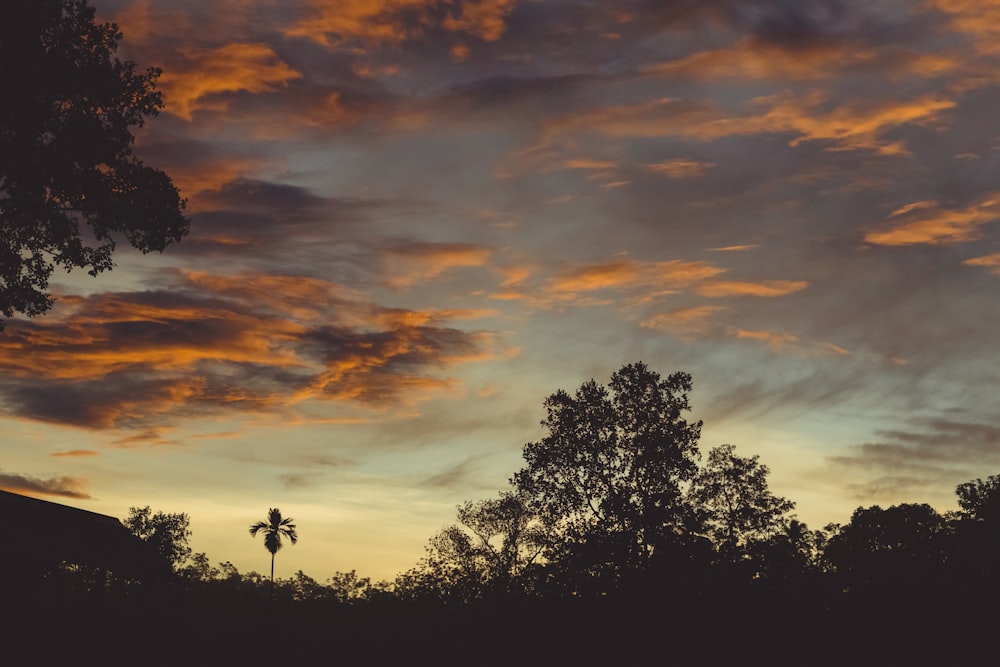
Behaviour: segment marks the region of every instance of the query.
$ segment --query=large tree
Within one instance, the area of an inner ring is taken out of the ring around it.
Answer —
[[[691,376],[678,372],[664,379],[641,362],[627,365],[613,374],[607,387],[590,379],[572,395],[560,389],[545,400],[546,418],[541,422],[548,433],[541,440],[524,445],[525,467],[514,475],[513,483],[535,513],[557,534],[546,554],[549,561],[569,568],[586,580],[597,582],[603,579],[613,586],[623,569],[643,567],[661,546],[674,543],[678,534],[687,530],[688,513],[681,486],[695,475],[700,422],[687,422],[682,415],[690,409],[687,393],[691,390]]]
[[[993,524],[1000,524],[1000,475],[991,475],[985,481],[979,478],[959,485],[956,489],[959,505],[964,516],[970,519],[987,522]]]
[[[179,571],[192,552],[189,541],[191,535],[189,515],[182,513],[167,513],[160,511],[154,513],[148,505],[142,508],[130,507],[128,516],[123,523],[132,533],[155,548],[156,552],[168,563],[174,571]]]
[[[744,548],[749,542],[766,540],[783,532],[787,521],[787,515],[795,506],[794,502],[775,495],[770,491],[767,480],[770,469],[759,461],[759,456],[742,457],[736,454],[733,445],[725,444],[710,450],[706,464],[693,480],[688,496],[702,514],[710,534],[718,548],[732,559],[746,554]]]
[[[849,523],[830,538],[826,551],[827,557],[843,581],[844,588],[857,591],[868,590],[891,590],[898,594],[901,589],[928,590],[942,574],[948,560],[948,537],[946,520],[928,504],[905,503],[884,509],[877,505],[868,508],[858,507],[854,512]]]
[[[157,115],[164,103],[154,85],[161,71],[153,68],[137,72],[135,63],[115,57],[121,33],[115,24],[95,22],[95,10],[84,0],[32,0],[7,9],[0,24],[0,142],[0,314],[9,318],[18,312],[32,317],[52,307],[48,283],[55,266],[85,268],[92,276],[113,267],[112,252],[122,238],[143,252],[159,251],[188,234],[189,222],[183,215],[184,204],[167,174],[144,164],[133,152],[133,129],[142,126],[146,118]]]
[[[406,595],[438,597],[453,601],[468,601],[493,594],[523,594],[530,585],[526,573],[534,568],[549,539],[547,528],[526,506],[523,498],[507,490],[495,498],[466,502],[458,507],[457,516],[459,523],[445,528],[431,538],[426,555],[419,565],[400,579],[400,587],[406,589]]]

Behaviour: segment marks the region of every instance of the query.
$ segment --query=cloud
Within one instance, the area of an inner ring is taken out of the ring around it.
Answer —
[[[774,280],[756,282],[738,281],[719,281],[706,283],[696,287],[697,293],[703,296],[713,298],[740,296],[771,297],[785,296],[806,289],[810,284],[806,281]]]
[[[883,429],[876,432],[877,440],[853,446],[848,454],[831,456],[830,462],[851,473],[855,479],[850,488],[860,500],[873,501],[887,498],[898,501],[900,497],[925,487],[932,486],[954,489],[956,484],[1000,468],[1000,427],[994,424],[935,417],[909,419],[908,428],[896,429]]]
[[[243,91],[255,94],[271,92],[302,75],[283,62],[267,43],[232,43],[212,49],[189,48],[183,52],[186,61],[183,67],[175,67],[162,75],[158,82],[164,94],[165,110],[191,122],[194,112],[204,108],[225,110],[228,105],[224,95]]]
[[[949,15],[950,25],[955,31],[966,34],[972,38],[976,49],[982,54],[991,55],[1000,54],[1000,46],[998,42],[1000,38],[1000,3],[996,0],[930,0],[928,4]]]
[[[643,262],[627,259],[612,262],[574,267],[562,271],[549,280],[545,290],[548,295],[569,298],[576,294],[613,288],[636,287],[658,290],[671,289],[701,281],[722,273],[725,269],[700,261],[690,261],[674,260],[658,262]]]
[[[492,250],[482,246],[460,243],[427,243],[409,242],[393,244],[384,250],[382,257],[384,264],[387,284],[394,288],[404,288],[434,279],[451,270],[458,268],[471,268],[484,266],[492,254]]]
[[[473,479],[478,467],[475,463],[482,457],[474,457],[460,462],[423,481],[422,486],[440,489],[454,490],[467,488],[473,484]]]
[[[370,240],[356,241],[362,224],[377,215],[401,209],[413,214],[427,208],[427,204],[416,201],[400,201],[320,196],[304,187],[255,179],[241,178],[198,194],[191,235],[171,251],[191,261],[207,260],[212,270],[246,271],[251,269],[274,274],[288,272],[291,265],[304,272],[314,270],[328,279],[333,269],[337,278],[342,279],[360,271],[371,272],[382,265],[380,244]]]
[[[74,449],[76,450],[71,450],[59,452],[55,452],[50,455],[53,457],[85,457],[98,456],[99,452],[95,450],[86,450]]]
[[[44,478],[14,473],[6,473],[0,470],[0,488],[8,491],[30,495],[43,495],[79,499],[89,499],[93,498],[85,490],[89,484],[86,479],[64,476],[59,476]]]
[[[457,18],[450,16],[441,24],[445,29],[454,32],[464,32],[488,42],[496,41],[503,35],[505,28],[505,21],[515,6],[517,0],[464,0],[461,4],[460,13]]]
[[[740,329],[734,329],[732,332],[737,338],[754,340],[764,343],[773,349],[780,350],[785,348],[795,343],[799,340],[798,336],[787,332],[760,331]]]
[[[642,165],[646,168],[653,172],[670,179],[682,179],[697,178],[703,176],[717,164],[709,162],[702,162],[686,158],[677,158],[662,161],[657,163]]]
[[[841,44],[829,40],[812,42],[805,48],[798,48],[792,52],[787,46],[755,38],[746,38],[731,47],[697,52],[680,58],[648,66],[643,71],[659,76],[683,76],[701,79],[733,78],[746,79],[820,79],[833,77],[845,68],[858,66],[874,59],[878,52],[869,48],[846,48]]]
[[[709,248],[709,251],[716,252],[739,252],[751,250],[758,248],[759,244],[744,244],[740,245],[724,246],[721,247]]]
[[[373,43],[398,44],[421,36],[436,29],[474,37],[487,42],[495,41],[502,36],[507,18],[515,7],[515,0],[459,0],[453,3],[440,0],[311,0],[307,3],[311,11],[308,16],[295,22],[283,30],[287,36],[305,38],[328,47],[338,47],[355,40]]]
[[[975,240],[981,236],[980,228],[1000,217],[999,194],[992,193],[981,200],[963,208],[945,208],[932,201],[919,201],[899,208],[888,217],[892,220],[902,219],[885,228],[869,230],[864,235],[864,241],[877,245],[898,246],[921,244],[936,245],[947,245]]]
[[[420,402],[431,392],[452,388],[457,381],[440,373],[456,365],[492,356],[497,341],[492,333],[455,328],[449,323],[482,316],[475,311],[388,308],[355,299],[338,285],[314,278],[257,274],[221,275],[199,272],[174,272],[170,291],[95,294],[88,297],[63,297],[57,310],[44,320],[12,320],[0,344],[0,370],[6,378],[0,390],[7,415],[93,429],[128,429],[143,442],[163,442],[162,430],[179,419],[228,414],[293,414],[303,402],[343,400],[378,410]]]
[[[768,107],[764,113],[736,118],[724,118],[708,121],[690,131],[691,135],[706,140],[729,136],[762,133],[788,133],[796,135],[789,144],[795,146],[808,141],[823,141],[829,143],[828,150],[870,150],[887,155],[904,154],[907,148],[899,141],[886,141],[881,138],[887,131],[911,124],[924,125],[941,123],[941,111],[955,108],[955,102],[934,96],[925,96],[909,101],[883,101],[865,104],[841,104],[829,109],[824,108],[824,97],[815,94],[804,97],[781,94],[755,100],[755,106]]]
[[[963,261],[962,264],[972,266],[984,267],[989,268],[991,273],[995,275],[1000,275],[1000,252],[976,258],[971,258]]]
[[[657,313],[647,318],[640,323],[642,327],[671,333],[687,339],[706,334],[715,326],[712,320],[713,316],[725,308],[718,306],[704,306],[699,306],[677,309],[665,312]]]
[[[929,94],[909,101],[883,101],[862,103],[847,103],[831,106],[824,96],[815,93],[804,96],[786,93],[753,99],[750,109],[763,111],[734,115],[706,100],[665,98],[633,104],[606,106],[553,119],[546,123],[540,145],[555,144],[559,136],[566,134],[601,134],[615,138],[685,137],[702,141],[711,141],[727,137],[761,134],[792,134],[789,145],[794,146],[810,141],[826,141],[828,150],[868,150],[887,155],[903,154],[907,150],[901,142],[883,140],[884,133],[902,126],[941,124],[943,111],[955,108],[956,102]]]

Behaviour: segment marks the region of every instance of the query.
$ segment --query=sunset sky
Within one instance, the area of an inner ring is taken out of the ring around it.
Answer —
[[[270,556],[246,530],[273,506],[297,520],[301,542],[277,554],[277,577],[303,570],[321,582],[338,570],[385,580],[417,563],[430,536],[454,521],[456,503],[494,496],[521,465],[521,447],[541,437],[544,397],[640,360],[662,375],[684,370],[693,376],[691,419],[704,419],[701,452],[727,442],[771,467],[771,489],[797,503],[796,514],[813,528],[847,520],[858,505],[928,502],[941,511],[954,508],[954,486],[1000,470],[1000,0],[92,0],[100,20],[117,22],[125,35],[118,55],[161,68],[165,110],[136,134],[139,157],[170,174],[188,203],[192,234],[159,256],[120,248],[116,269],[95,279],[82,272],[58,275],[56,308],[42,318],[10,320],[0,338],[0,487],[123,518],[131,505],[191,515],[194,550],[266,573]]]

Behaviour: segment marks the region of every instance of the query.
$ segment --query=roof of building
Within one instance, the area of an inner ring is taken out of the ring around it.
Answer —
[[[163,563],[147,544],[135,536],[116,518],[61,504],[0,490],[0,515],[6,518],[8,528],[0,533],[0,564],[18,566],[22,571],[46,572],[64,562],[97,567],[128,576],[139,576],[162,569]]]

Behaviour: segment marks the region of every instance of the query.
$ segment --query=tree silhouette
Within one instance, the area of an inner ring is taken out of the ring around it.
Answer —
[[[877,505],[868,508],[858,507],[854,512],[849,523],[831,537],[825,553],[846,587],[858,591],[890,591],[898,597],[904,590],[926,590],[939,579],[948,560],[943,548],[946,544],[947,530],[945,519],[928,504],[903,503],[884,509]]]
[[[680,485],[696,473],[697,444],[702,422],[688,423],[681,414],[689,409],[687,393],[691,388],[691,376],[677,372],[664,379],[641,363],[626,365],[612,375],[609,386],[598,385],[593,379],[583,384],[573,396],[560,389],[545,400],[548,415],[542,422],[548,433],[541,441],[526,444],[523,453],[527,466],[515,474],[512,483],[528,502],[528,508],[557,533],[545,555],[550,562],[564,562],[586,585],[615,586],[623,568],[642,568],[660,547],[677,541],[677,532],[685,532],[689,515]]]
[[[781,533],[786,521],[786,514],[795,508],[795,503],[771,493],[767,484],[768,467],[759,462],[759,456],[743,457],[736,455],[734,445],[725,444],[710,450],[706,465],[693,480],[689,495],[703,514],[710,532],[721,552],[732,560],[743,556],[743,548],[750,541],[766,540]]]
[[[959,505],[964,515],[968,518],[989,523],[1000,524],[1000,475],[991,475],[985,481],[979,478],[959,485],[956,489]]]
[[[401,579],[400,586],[408,589],[406,595],[443,598],[452,601],[467,602],[490,595],[516,595],[525,593],[528,585],[526,572],[534,568],[548,541],[547,528],[527,508],[523,498],[508,491],[500,493],[498,498],[465,502],[457,507],[458,524],[447,527],[432,537],[427,548],[427,554],[418,566]]]
[[[184,204],[167,174],[145,165],[133,153],[132,127],[141,127],[146,117],[155,116],[164,104],[154,85],[161,70],[151,68],[139,74],[134,63],[114,57],[122,35],[113,23],[95,24],[95,10],[84,0],[35,0],[9,7],[0,23],[0,87],[5,97],[0,109],[0,270],[0,315],[11,317],[16,311],[34,317],[52,306],[47,284],[55,266],[86,268],[92,276],[111,268],[116,241],[123,238],[142,252],[159,251],[188,234],[189,222],[182,214]]]
[[[295,525],[292,518],[282,518],[280,511],[276,508],[269,508],[267,521],[259,521],[251,525],[249,529],[250,535],[254,537],[261,531],[264,535],[264,545],[271,555],[271,596],[273,600],[274,582],[274,558],[276,553],[282,546],[282,538],[286,538],[293,544],[297,543],[298,538]]]
[[[183,513],[165,513],[159,510],[154,514],[148,505],[142,508],[130,507],[129,516],[122,522],[132,533],[155,548],[157,553],[168,563],[175,572],[179,571],[192,552],[188,542],[191,535],[189,515]]]

